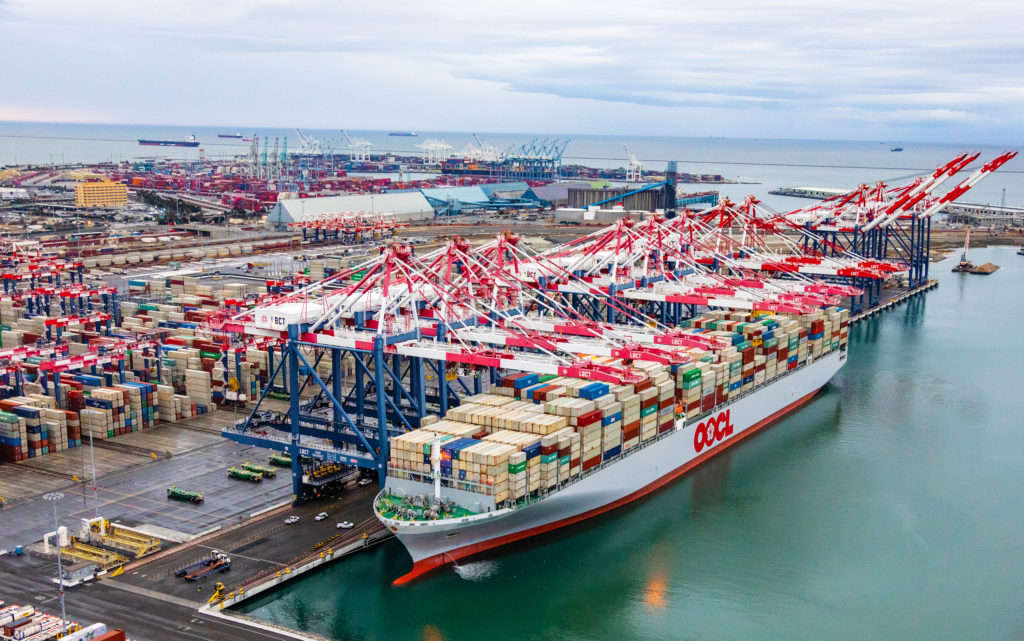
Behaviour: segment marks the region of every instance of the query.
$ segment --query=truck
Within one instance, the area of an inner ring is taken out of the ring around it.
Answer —
[[[269,464],[280,467],[291,467],[291,458],[288,454],[274,453],[269,458]]]
[[[202,579],[204,580],[211,575],[223,572],[229,571],[231,563],[230,559],[225,553],[217,553],[197,568],[185,575],[185,581],[192,582]]]
[[[199,504],[204,502],[204,493],[178,488],[176,486],[172,486],[166,489],[167,498],[170,499]]]
[[[259,472],[254,472],[232,466],[227,471],[229,477],[241,480],[249,481],[255,483],[262,481],[262,476]]]
[[[241,467],[247,471],[258,473],[265,478],[274,478],[276,475],[276,471],[274,468],[246,462]]]
[[[106,624],[101,623],[95,623],[95,624],[85,627],[78,631],[70,634],[62,638],[62,641],[93,641],[107,632]]]
[[[179,578],[184,577],[197,571],[215,561],[220,552],[215,550],[208,555],[202,558],[198,561],[182,568],[175,570],[174,575]]]

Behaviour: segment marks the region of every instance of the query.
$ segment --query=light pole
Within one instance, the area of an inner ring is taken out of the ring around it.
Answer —
[[[43,499],[51,502],[53,506],[55,523],[55,530],[54,534],[57,546],[58,574],[59,595],[61,606],[61,618],[62,622],[61,631],[61,635],[67,630],[62,566],[61,543],[59,533],[59,526],[57,512],[57,502],[63,498],[64,494],[60,492],[51,492],[43,495]]]
[[[94,499],[95,517],[99,519],[99,511],[98,488],[96,476],[96,472],[93,445],[93,428],[90,423],[89,430],[89,445],[91,464],[91,479],[94,491]]]

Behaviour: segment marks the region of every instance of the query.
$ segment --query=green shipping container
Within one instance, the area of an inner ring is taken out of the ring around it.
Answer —
[[[641,410],[641,417],[646,417],[652,415],[658,411],[658,405],[652,405],[651,407],[645,408]]]
[[[207,358],[220,359],[221,357],[221,352],[200,351],[200,358]]]
[[[527,464],[525,461],[517,464],[508,464],[508,474],[515,474],[525,472]]]

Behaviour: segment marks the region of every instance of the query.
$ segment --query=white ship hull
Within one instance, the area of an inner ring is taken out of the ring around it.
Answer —
[[[657,489],[805,403],[832,378],[845,361],[846,353],[838,351],[830,353],[735,401],[721,405],[701,420],[677,421],[675,431],[584,476],[536,503],[514,509],[503,509],[466,518],[429,521],[406,521],[377,516],[405,545],[414,562],[413,570],[394,582],[401,585],[433,569],[471,555],[580,521],[633,501]]]

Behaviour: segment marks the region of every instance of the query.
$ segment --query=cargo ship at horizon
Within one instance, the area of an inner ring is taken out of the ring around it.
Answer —
[[[649,378],[634,385],[612,385],[586,380],[524,374],[508,375],[492,393],[469,397],[439,421],[392,439],[387,482],[374,501],[374,514],[405,546],[413,560],[413,569],[393,582],[402,585],[449,563],[588,519],[646,496],[810,401],[845,364],[849,317],[846,309],[829,308],[828,316],[798,321],[768,317],[750,332],[751,323],[697,318],[697,331],[724,326],[745,328],[745,339],[685,365],[647,368]]]
[[[183,141],[177,140],[142,139],[138,139],[138,143],[143,146],[164,146],[187,147],[198,147],[200,143],[193,134],[191,135]]]
[[[418,133],[411,131],[401,131],[399,132],[389,132],[388,136],[399,137],[418,137]]]
[[[243,139],[243,135],[241,133],[229,134],[222,134],[218,133],[218,138],[233,139]]]

